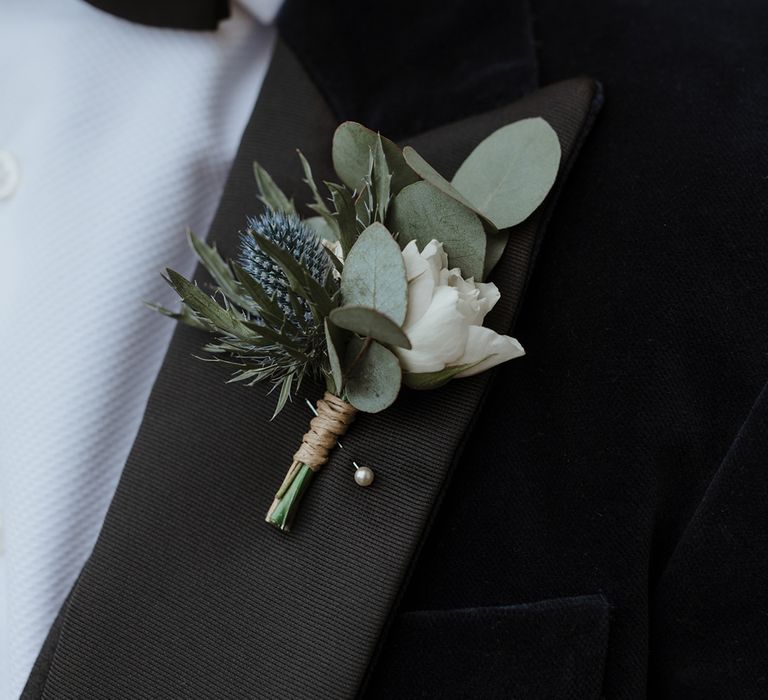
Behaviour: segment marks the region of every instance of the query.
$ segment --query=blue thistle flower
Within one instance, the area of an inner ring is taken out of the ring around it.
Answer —
[[[312,315],[305,303],[304,318],[298,319],[288,294],[290,287],[282,268],[267,255],[259,246],[252,233],[256,233],[269,239],[297,260],[318,283],[324,284],[331,264],[326,252],[314,231],[296,216],[277,211],[269,211],[257,217],[249,217],[247,230],[241,234],[241,249],[238,263],[262,288],[268,294],[274,297],[279,307],[287,319],[295,323],[311,321]]]

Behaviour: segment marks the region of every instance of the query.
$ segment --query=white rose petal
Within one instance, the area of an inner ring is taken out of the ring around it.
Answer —
[[[397,349],[404,370],[410,372],[430,372],[442,370],[449,364],[456,364],[456,360],[462,356],[467,342],[468,326],[458,309],[458,293],[455,289],[446,286],[437,287],[428,309],[418,321],[411,325],[405,325],[404,330],[412,346],[412,350]]]
[[[428,269],[428,265],[426,261],[422,256],[419,251],[415,240],[408,243],[402,250],[402,254],[406,270],[406,275],[408,282],[421,274],[424,270]]]
[[[433,239],[420,252],[415,241],[408,243],[402,251],[408,282],[408,312],[403,328],[412,345],[411,350],[397,349],[403,370],[410,373],[438,372],[447,368],[470,364],[475,365],[455,376],[464,377],[479,373],[496,365],[524,354],[523,347],[512,337],[500,335],[482,325],[485,317],[500,299],[500,292],[493,283],[477,283],[472,278],[464,279],[459,268],[448,269],[448,258],[441,243]]]
[[[405,325],[407,327],[413,324],[421,318],[430,306],[437,282],[437,276],[429,262],[419,254],[415,241],[413,241],[404,248],[402,252],[406,268],[406,274],[408,282],[408,304]]]
[[[472,364],[470,368],[456,375],[456,378],[468,377],[480,373],[501,363],[524,355],[525,351],[517,340],[508,336],[501,335],[488,328],[480,326],[470,326],[467,341],[464,353],[460,360],[455,365]]]
[[[431,240],[424,248],[421,253],[422,257],[429,262],[436,276],[439,276],[440,271],[448,266],[448,257],[444,250],[443,244],[435,240]]]

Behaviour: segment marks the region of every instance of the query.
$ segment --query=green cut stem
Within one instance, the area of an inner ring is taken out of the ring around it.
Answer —
[[[311,482],[315,472],[305,464],[295,462],[276,495],[275,499],[266,516],[267,522],[283,531],[289,531],[294,517],[301,499]]]

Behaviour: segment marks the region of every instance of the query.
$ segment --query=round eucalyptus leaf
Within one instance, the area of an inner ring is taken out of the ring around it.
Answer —
[[[424,180],[428,182],[442,192],[459,202],[472,211],[480,218],[488,235],[498,233],[495,225],[465,197],[445,178],[438,172],[412,147],[406,146],[403,150],[403,156],[409,166]]]
[[[441,191],[460,202],[470,209],[475,210],[474,205],[470,202],[445,178],[438,172],[411,146],[406,146],[403,150],[403,156],[407,164],[424,180],[428,182]]]
[[[390,214],[389,223],[393,231],[399,234],[399,241],[403,246],[415,239],[421,250],[433,239],[442,242],[451,266],[459,266],[465,278],[473,277],[477,282],[483,279],[486,248],[486,236],[480,220],[472,211],[428,182],[421,181],[404,188],[395,198]]]
[[[361,233],[349,252],[344,263],[341,282],[341,294],[345,306],[351,305],[372,308],[388,317],[399,327],[404,322],[407,308],[407,281],[404,261],[399,246],[385,226],[377,222],[369,226]]]
[[[353,338],[348,345],[344,365],[350,369],[345,386],[346,397],[353,406],[362,412],[377,413],[389,407],[396,399],[400,390],[402,378],[402,371],[397,357],[389,350],[375,341],[367,343],[357,338]]]
[[[498,229],[508,228],[525,220],[543,201],[554,183],[557,176],[561,155],[559,139],[553,128],[542,118],[536,117],[518,121],[498,129],[481,142],[461,165],[452,180],[452,185],[477,209],[491,219]]]
[[[344,184],[353,190],[360,190],[364,178],[368,177],[371,153],[375,153],[379,134],[356,122],[348,121],[343,123],[335,130],[332,147],[332,158],[335,171]],[[381,136],[381,142],[388,167],[392,174],[390,186],[392,195],[398,192],[404,187],[418,180],[418,176],[410,169],[403,158],[400,148],[387,138]]]
[[[411,344],[403,330],[388,317],[373,309],[367,307],[346,305],[333,310],[330,315],[330,319],[335,326],[355,333],[364,337],[370,337],[381,343],[407,349],[411,349]]]

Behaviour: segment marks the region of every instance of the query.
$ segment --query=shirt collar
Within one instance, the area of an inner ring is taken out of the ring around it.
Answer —
[[[261,23],[265,25],[269,25],[273,23],[283,3],[283,0],[235,0],[239,5],[257,19]]]

